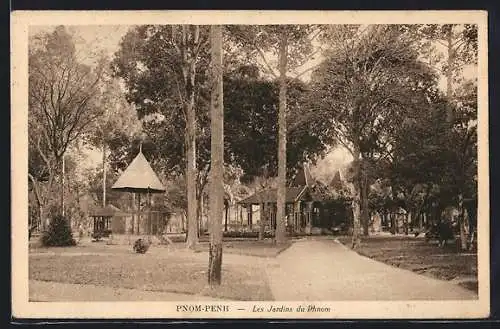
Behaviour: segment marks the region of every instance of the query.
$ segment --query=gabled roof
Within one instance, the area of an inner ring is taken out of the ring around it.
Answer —
[[[344,183],[341,176],[340,170],[338,170],[332,179],[329,185],[332,189],[336,190],[340,190],[343,188],[344,184]]]
[[[112,187],[112,189],[123,191],[141,193],[158,193],[165,192],[165,188],[142,153],[141,150]]]
[[[311,186],[315,183],[311,175],[308,164],[304,163],[295,176],[293,180],[290,185],[292,187],[296,187]]]
[[[276,203],[277,201],[277,188],[269,189],[260,191],[238,202],[238,203],[243,204],[259,204],[263,202]],[[293,203],[302,195],[305,188],[304,186],[300,187],[290,187],[286,188],[286,192],[285,203]]]

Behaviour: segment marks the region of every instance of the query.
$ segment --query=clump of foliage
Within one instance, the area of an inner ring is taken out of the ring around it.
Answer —
[[[41,240],[43,246],[73,246],[77,244],[73,237],[69,223],[66,218],[60,215],[56,215],[52,220],[49,225],[48,230],[43,233]]]
[[[147,252],[149,248],[150,245],[148,241],[142,240],[144,239],[138,238],[134,243],[133,248],[134,252],[143,254]]]

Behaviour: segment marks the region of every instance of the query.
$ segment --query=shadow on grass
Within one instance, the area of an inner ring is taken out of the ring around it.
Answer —
[[[361,238],[361,244],[354,250],[359,254],[392,266],[403,268],[421,274],[435,278],[448,281],[453,280],[463,287],[476,292],[477,294],[477,254],[473,253],[457,253],[453,245],[445,248],[440,248],[435,244],[426,242],[425,239],[408,236],[370,236]],[[337,240],[349,248],[351,248],[351,236],[340,236]]]
[[[239,255],[251,256],[268,258],[269,257],[275,257],[282,252],[287,249],[292,245],[291,241],[281,244],[275,244],[273,240],[269,239],[263,240],[251,240],[247,239],[245,240],[235,240],[223,241],[223,253]],[[208,252],[209,248],[209,242],[200,242],[197,247],[197,252]]]

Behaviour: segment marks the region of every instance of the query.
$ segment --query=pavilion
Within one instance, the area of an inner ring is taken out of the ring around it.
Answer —
[[[109,204],[104,207],[99,207],[95,208],[90,211],[89,215],[93,220],[93,228],[92,235],[97,241],[102,237],[108,237],[112,233],[113,229],[113,219],[127,216],[120,209],[112,205]]]
[[[348,211],[348,203],[337,197],[333,197],[339,193],[331,193],[331,189],[326,185],[314,180],[311,175],[308,165],[304,164],[286,189],[285,206],[286,204],[287,231],[289,232],[310,234],[323,229],[330,229],[335,226],[346,220]],[[260,206],[261,221],[267,222],[272,230],[276,228],[276,220],[277,188],[262,190],[238,202],[241,205],[247,210],[247,224],[251,229],[253,220],[252,215],[252,206],[256,205]],[[336,181],[341,178],[337,174],[334,179],[338,184],[343,183]]]
[[[151,205],[151,193],[165,193],[165,188],[143,154],[141,148],[138,154],[118,179],[112,187],[112,189],[123,192],[128,192],[138,199],[137,207],[137,211],[132,212],[132,215],[137,214],[137,226],[134,222],[134,215],[132,218],[131,233],[139,234],[141,232],[151,234],[158,232],[159,223],[164,214],[157,210],[153,210],[153,208],[158,208]],[[142,194],[147,195],[147,219],[145,223],[141,223],[142,214],[141,199]]]

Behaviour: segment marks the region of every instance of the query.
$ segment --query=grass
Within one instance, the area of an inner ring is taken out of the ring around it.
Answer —
[[[457,253],[454,245],[441,248],[434,243],[429,243],[421,238],[416,238],[409,236],[371,236],[371,237],[361,237],[361,245],[355,250],[360,254],[381,262],[397,267],[411,270],[417,273],[426,275],[443,280],[458,280],[459,284],[466,288],[477,292],[477,254],[465,253]],[[340,242],[349,247],[351,246],[351,237],[345,236],[337,238]],[[471,277],[476,279],[471,280]]]
[[[283,244],[279,245],[275,244],[272,239],[261,240],[244,238],[225,238],[223,241],[223,252],[226,254],[231,254],[251,256],[262,257],[275,257],[280,253],[288,248],[293,243],[289,240]],[[128,254],[132,248],[132,244],[121,244],[107,245],[105,241],[98,242],[87,242],[71,247],[42,247],[38,244],[32,243],[29,250],[33,253],[52,253],[56,254],[65,253],[117,253]],[[201,239],[196,248],[196,252],[208,252],[209,248],[209,244],[208,239]],[[168,246],[170,249],[179,250],[185,249],[185,242],[176,242],[172,245]],[[165,245],[155,245],[155,248],[163,248],[168,247]]]
[[[256,300],[273,300],[266,273],[262,269],[262,265],[251,261],[223,258],[222,285],[212,290],[207,284],[208,257],[204,251],[208,251],[208,243],[200,243],[195,253],[186,251],[183,243],[176,243],[168,248],[164,246],[154,246],[144,255],[132,253],[132,245],[108,245],[104,242],[87,243],[73,247],[62,247],[52,248],[34,247],[30,249],[29,268],[29,278],[36,280],[80,284],[89,284],[120,288],[125,288],[202,295],[224,299],[249,301]],[[224,254],[253,255],[263,257],[273,257],[289,245],[275,246],[271,241],[232,241],[224,243]]]
[[[246,240],[229,240],[223,242],[223,252],[231,254],[252,256],[261,257],[276,257],[280,253],[285,250],[292,244],[289,240],[284,244],[280,245],[276,245],[272,240],[261,240],[263,241],[245,239]],[[200,242],[196,250],[203,251],[209,251],[209,242]]]

